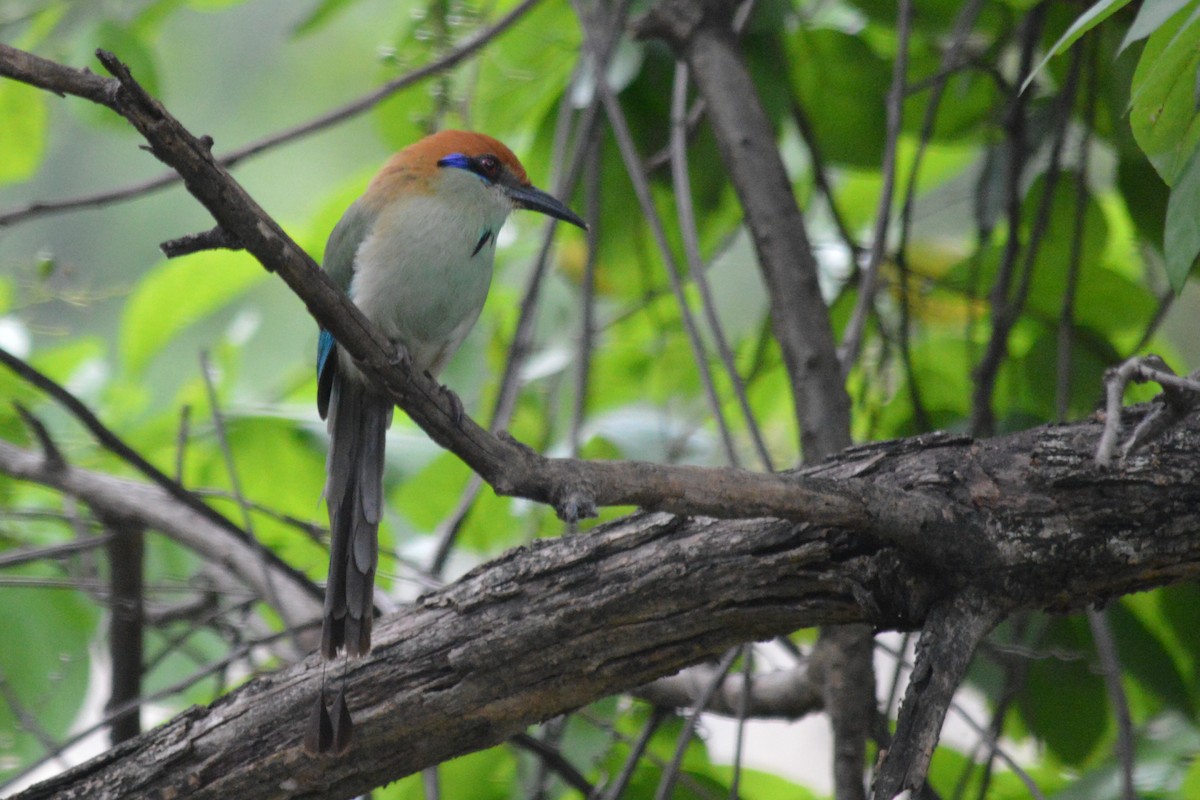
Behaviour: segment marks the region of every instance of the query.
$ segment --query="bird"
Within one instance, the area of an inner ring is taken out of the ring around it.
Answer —
[[[328,239],[321,266],[371,323],[377,326],[412,368],[436,377],[479,318],[490,287],[498,232],[512,210],[529,209],[586,229],[586,222],[555,197],[533,186],[519,160],[507,146],[490,136],[469,131],[445,130],[425,137],[394,154],[371,180],[364,194],[349,206]],[[317,348],[318,412],[327,425],[329,439],[324,490],[331,530],[330,562],[323,612],[321,654],[332,661],[343,648],[348,656],[364,656],[370,651],[374,604],[373,587],[378,557],[377,532],[382,513],[385,433],[391,422],[394,401],[371,382],[325,328],[320,329]]]

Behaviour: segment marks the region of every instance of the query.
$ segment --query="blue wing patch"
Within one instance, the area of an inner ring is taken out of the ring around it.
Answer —
[[[318,340],[317,353],[317,364],[318,388],[317,401],[318,409],[321,419],[326,419],[333,384],[337,371],[338,360],[336,342],[332,334],[321,328]]]

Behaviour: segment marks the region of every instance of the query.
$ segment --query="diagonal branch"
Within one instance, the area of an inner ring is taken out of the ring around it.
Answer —
[[[490,26],[479,31],[436,59],[390,81],[358,98],[298,125],[270,135],[221,156],[218,162],[227,169],[262,153],[333,126],[371,109],[390,96],[427,78],[450,69],[475,54],[527,14],[541,0],[523,0]],[[46,215],[102,206],[136,198],[175,184],[182,177],[174,170],[131,185],[58,201],[38,201],[0,214],[0,228]],[[46,87],[60,94],[74,93]]]
[[[977,646],[1009,609],[997,598],[988,596],[969,588],[952,599],[935,607],[927,618],[917,649],[917,660],[897,722],[897,729],[892,746],[886,753],[873,787],[873,797],[877,800],[891,800],[905,790],[918,791],[923,785],[945,716]]]
[[[185,504],[159,486],[97,472],[81,467],[56,463],[41,454],[0,441],[0,472],[15,478],[39,483],[88,504],[98,515],[158,531],[203,556],[214,565],[213,577],[221,582],[220,590],[230,593],[244,593],[247,588],[266,603],[276,596],[279,604],[273,610],[298,627],[320,617],[321,594],[318,588],[300,573],[283,564],[274,556],[265,556],[255,544]]]

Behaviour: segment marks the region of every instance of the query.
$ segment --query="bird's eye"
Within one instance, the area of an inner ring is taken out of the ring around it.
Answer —
[[[500,166],[499,160],[493,155],[482,155],[477,160],[478,167],[481,174],[490,179],[494,179],[499,174]]]

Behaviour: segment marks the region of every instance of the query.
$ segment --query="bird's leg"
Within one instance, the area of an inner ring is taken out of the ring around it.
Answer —
[[[392,357],[389,361],[390,365],[395,366],[411,367],[412,362],[410,353],[403,343],[397,341],[393,341],[394,351]]]
[[[451,406],[451,417],[456,427],[461,427],[465,416],[464,406],[461,400],[455,392],[447,386],[437,382],[439,392],[444,396]],[[436,382],[436,379],[432,376],[430,372],[426,371],[425,375]]]

